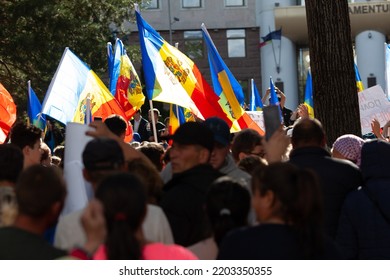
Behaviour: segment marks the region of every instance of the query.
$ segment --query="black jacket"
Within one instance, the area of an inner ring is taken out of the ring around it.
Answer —
[[[382,215],[379,209],[372,201],[364,190],[360,189],[349,194],[342,209],[339,227],[336,241],[338,242],[345,258],[350,259],[390,259],[390,225]],[[390,144],[382,141],[375,141],[364,144],[362,150],[362,159],[361,168],[364,180],[364,186],[374,199],[385,214],[390,218]]]
[[[139,134],[141,138],[141,142],[144,141],[149,141],[149,131],[147,130],[147,126],[149,122],[145,119],[146,118],[141,117],[140,122],[137,133]],[[131,122],[134,130],[134,119],[132,119]]]
[[[356,165],[349,161],[332,158],[330,154],[325,149],[318,147],[305,147],[293,150],[290,155],[290,162],[295,165],[301,168],[305,168],[313,170],[318,176],[321,185],[324,205],[324,227],[325,231],[330,237],[334,239],[336,235],[341,208],[344,202],[346,196],[349,192],[358,188],[362,183],[362,178],[360,170]]]
[[[187,247],[204,239],[210,235],[211,231],[204,208],[207,194],[209,187],[213,181],[223,174],[213,169],[210,165],[199,165],[179,174],[175,174],[171,180],[164,186],[164,192],[160,204],[169,221],[172,231],[175,243]]]

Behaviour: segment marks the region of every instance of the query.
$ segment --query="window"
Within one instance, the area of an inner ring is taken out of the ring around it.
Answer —
[[[243,29],[233,29],[231,30],[227,30],[228,52],[228,57],[232,58],[237,57],[244,57],[246,56],[245,35],[245,30]]]
[[[184,37],[185,43],[184,41],[185,52],[188,57],[192,59],[201,58],[203,57],[203,39],[202,32],[200,31],[184,31]]]
[[[150,0],[145,4],[145,8],[148,9],[157,9],[161,8],[159,6],[159,0]]]
[[[182,7],[185,8],[201,8],[202,6],[202,1],[200,0],[182,0]]]
[[[225,0],[225,6],[228,7],[240,7],[245,6],[245,0]]]

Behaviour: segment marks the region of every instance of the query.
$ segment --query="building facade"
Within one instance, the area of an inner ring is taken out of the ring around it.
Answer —
[[[304,1],[290,0],[151,0],[142,11],[142,16],[152,27],[158,31],[167,42],[178,43],[178,48],[193,60],[211,85],[210,73],[205,45],[202,38],[201,23],[205,24],[220,54],[235,77],[241,84],[246,94],[246,102],[249,102],[250,80],[253,78],[262,95],[269,86],[269,78],[272,77],[276,85],[284,91],[287,97],[286,107],[294,110],[301,101],[307,72],[310,62],[308,47],[308,39]],[[385,72],[385,57],[384,46],[390,33],[390,1],[354,0],[349,4],[352,38],[354,42],[356,60],[364,86],[369,87],[379,83],[386,91]],[[282,38],[260,48],[261,37],[282,27]],[[139,41],[136,24],[130,24],[131,33],[129,37],[130,44],[138,45]]]

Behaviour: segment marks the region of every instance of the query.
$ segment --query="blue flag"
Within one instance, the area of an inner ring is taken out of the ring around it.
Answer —
[[[29,80],[28,83],[28,98],[27,103],[28,101],[27,112],[30,124],[32,124],[37,127],[43,130],[44,132],[46,125],[46,117],[41,112],[42,106],[34,91],[31,86],[31,82]]]
[[[262,111],[263,105],[257,88],[254,82],[254,79],[251,79],[251,91],[250,106],[250,111]]]

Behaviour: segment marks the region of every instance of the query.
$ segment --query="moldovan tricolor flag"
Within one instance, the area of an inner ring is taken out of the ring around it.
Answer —
[[[219,99],[203,77],[194,62],[176,48],[170,45],[141,17],[140,13],[136,11],[136,15],[141,47],[143,69],[145,78],[146,90],[149,100],[153,100],[163,102],[175,104],[190,109],[193,114],[200,119],[204,119],[210,117],[219,117],[224,119],[230,126],[231,122],[223,111],[219,104]]]
[[[141,83],[137,73],[129,57],[128,56],[121,40],[117,39],[113,51],[111,43],[107,43],[109,69],[110,85],[110,91],[115,97],[124,110],[128,121],[132,117],[137,110],[139,110],[144,103],[145,97],[142,91]]]
[[[240,104],[237,97],[241,95],[242,91],[241,87],[228,68],[222,59],[217,50],[204,24],[201,27],[208,51],[208,57],[214,90],[220,99],[220,105],[233,123],[231,127],[231,132],[236,132],[246,128],[251,128],[257,130],[262,135],[264,135],[264,131],[258,126],[244,110]]]
[[[120,105],[104,84],[93,71],[70,50],[66,48],[56,72],[52,80],[42,105],[42,113],[48,115],[66,125],[68,122],[85,123],[87,107],[87,99],[90,99],[91,112],[93,117],[100,117],[104,120],[109,116],[113,114],[120,115],[126,119],[126,115]],[[131,126],[127,126],[126,141],[130,141],[132,137],[132,133]]]
[[[305,90],[304,104],[307,106],[309,115],[312,118],[314,118],[314,107],[313,94],[312,79],[310,71],[310,69],[309,68],[307,75]]]
[[[4,87],[0,82],[0,143],[4,143],[5,139],[6,140],[12,126],[16,120],[16,106],[11,95],[10,94]]]

